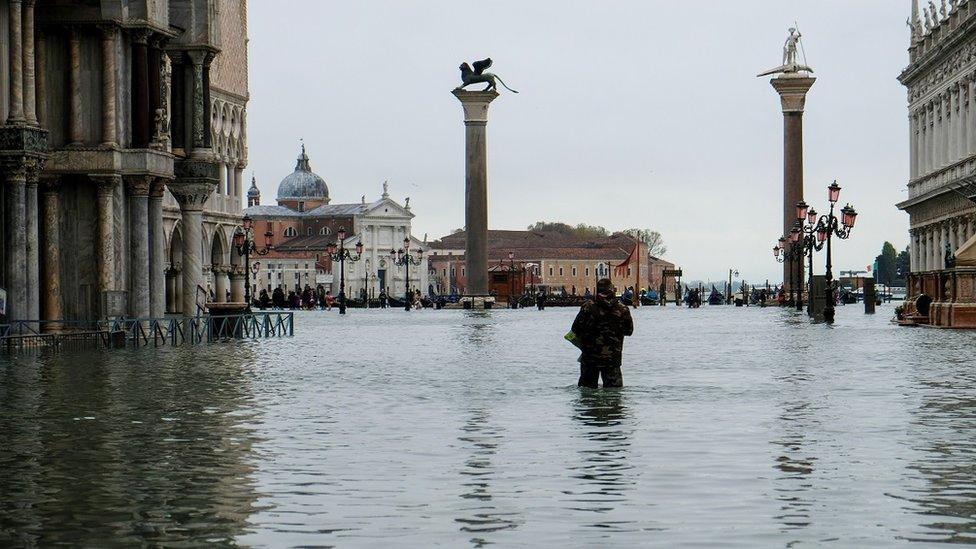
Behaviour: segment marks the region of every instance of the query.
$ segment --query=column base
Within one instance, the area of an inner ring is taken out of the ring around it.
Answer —
[[[491,296],[464,296],[458,301],[464,309],[483,310],[493,309],[495,298]]]

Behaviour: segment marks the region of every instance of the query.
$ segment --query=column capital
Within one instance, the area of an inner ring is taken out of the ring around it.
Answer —
[[[115,188],[122,184],[122,176],[115,174],[93,174],[88,176],[97,186],[98,195],[112,194],[115,190]]]
[[[58,193],[61,184],[62,176],[58,174],[41,174],[39,177],[39,183],[40,187],[44,193]]]
[[[153,176],[137,175],[135,176],[124,176],[124,181],[131,196],[142,197],[148,197],[150,192],[150,187],[153,180],[157,178]]]
[[[488,119],[488,107],[491,102],[500,95],[495,91],[470,91],[455,89],[451,93],[461,102],[464,114],[464,124],[482,125],[486,124]]]
[[[163,178],[155,177],[151,182],[149,189],[149,196],[153,198],[162,199],[165,193],[166,184],[167,180]]]
[[[182,211],[202,211],[204,205],[215,189],[215,184],[208,182],[180,182],[169,185],[169,189],[179,204]]]
[[[795,72],[793,76],[781,76],[771,79],[770,83],[780,96],[782,109],[783,113],[801,113],[804,111],[806,94],[816,81],[816,77],[805,76]]]
[[[153,33],[150,29],[144,28],[134,28],[129,31],[133,43],[145,46],[148,46],[149,40]]]
[[[103,41],[111,41],[116,39],[118,34],[119,28],[116,24],[109,22],[104,22],[99,24],[95,26],[101,31]]]

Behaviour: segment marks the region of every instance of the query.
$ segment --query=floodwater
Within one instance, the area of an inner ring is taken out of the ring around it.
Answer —
[[[974,333],[893,327],[890,305],[867,317],[855,306],[840,307],[834,327],[811,323],[790,310],[704,306],[699,310],[647,307],[634,311],[636,330],[625,346],[624,390],[578,390],[575,348],[562,339],[576,311],[567,309],[476,312],[384,310],[298,313],[295,338],[171,348],[65,354],[0,360],[0,546],[209,546],[464,547],[591,547],[680,546],[781,547],[796,544],[873,547],[976,541],[976,370],[973,366]]]

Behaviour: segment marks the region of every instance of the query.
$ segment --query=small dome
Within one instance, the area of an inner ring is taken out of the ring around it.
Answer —
[[[329,192],[325,181],[319,176],[311,171],[308,157],[303,146],[294,172],[286,177],[280,182],[277,195],[277,201],[290,200],[315,201],[329,202]]]
[[[252,183],[251,187],[247,190],[247,198],[253,198],[260,197],[260,191],[256,185],[256,178],[252,176]]]

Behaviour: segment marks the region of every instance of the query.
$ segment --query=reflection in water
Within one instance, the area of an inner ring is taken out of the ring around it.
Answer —
[[[618,389],[580,389],[580,395],[576,403],[574,418],[581,423],[584,437],[590,444],[580,452],[580,462],[570,467],[572,477],[584,483],[582,490],[574,493],[574,510],[598,513],[607,513],[614,510],[615,506],[626,501],[625,493],[634,486],[636,471],[629,459],[630,437],[633,429],[629,421],[629,412],[624,403],[624,392]],[[599,521],[591,527],[619,529],[630,521]]]
[[[491,460],[497,452],[498,445],[503,437],[500,431],[489,425],[487,411],[480,409],[470,411],[471,416],[461,429],[462,433],[458,438],[469,449],[470,454],[460,473],[464,478],[461,485],[465,491],[460,497],[471,501],[471,505],[466,505],[461,509],[467,516],[455,519],[461,526],[461,531],[481,534],[518,527],[520,521],[517,513],[500,512],[492,500],[491,485],[497,474]],[[480,547],[490,543],[485,539],[477,535],[471,539],[473,546]]]
[[[13,360],[0,363],[0,400],[4,407],[0,420],[0,494],[0,546],[22,544],[91,546],[192,543],[217,545],[230,543],[242,532],[257,496],[248,477],[254,470],[248,456],[253,440],[243,423],[252,419],[240,413],[249,400],[247,379],[236,365],[187,360],[188,354],[157,362],[145,349],[139,357],[121,351],[96,357],[63,355],[32,361]],[[182,354],[183,350],[166,350],[166,355]]]
[[[784,432],[772,444],[779,447],[780,453],[775,459],[775,467],[781,473],[775,478],[777,485],[778,499],[781,503],[781,514],[775,517],[783,524],[785,530],[807,527],[810,523],[810,493],[813,488],[811,480],[816,458],[805,451],[806,433],[814,430],[814,415],[810,401],[794,400],[782,403],[783,411],[777,419],[781,422]]]
[[[916,540],[976,543],[976,375],[968,362],[945,364],[935,372],[920,372],[920,374],[941,374],[941,378],[919,380],[919,390],[925,396],[917,409],[910,434],[914,442],[913,446],[922,456],[907,468],[915,472],[913,476],[924,481],[922,489],[909,493],[907,498],[917,504],[926,518],[920,525],[928,530],[912,537]]]

